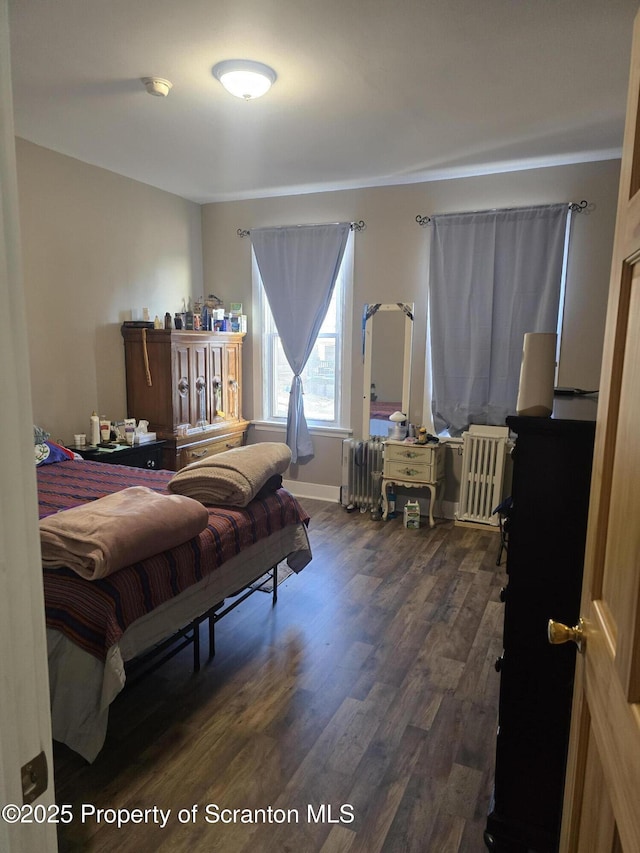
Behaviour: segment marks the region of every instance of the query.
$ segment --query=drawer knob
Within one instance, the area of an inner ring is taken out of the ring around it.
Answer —
[[[150,460],[152,459],[146,461],[148,462],[146,463],[148,468],[155,468],[155,460]]]
[[[580,618],[578,624],[572,628],[550,619],[548,623],[548,639],[550,644],[563,644],[569,642],[574,642],[578,648],[578,652],[583,652],[585,642],[584,629],[584,620]]]

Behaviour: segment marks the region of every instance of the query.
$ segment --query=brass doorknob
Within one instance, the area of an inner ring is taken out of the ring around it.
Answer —
[[[578,652],[582,652],[584,647],[585,640],[584,631],[584,620],[580,618],[578,624],[572,628],[550,619],[548,623],[548,639],[550,644],[562,644],[568,642],[574,642],[578,648]]]

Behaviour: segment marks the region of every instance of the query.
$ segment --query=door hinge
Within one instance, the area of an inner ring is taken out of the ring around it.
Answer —
[[[29,804],[35,801],[48,787],[48,767],[47,760],[44,750],[40,754],[26,764],[21,769],[21,774],[23,798],[23,804]]]

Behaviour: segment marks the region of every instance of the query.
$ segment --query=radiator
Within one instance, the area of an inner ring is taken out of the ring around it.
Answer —
[[[471,425],[468,431],[463,434],[463,447],[459,505],[455,520],[499,527],[499,518],[493,514],[493,510],[502,502],[503,498],[506,452],[509,436],[508,427],[499,427]]]
[[[346,507],[358,507],[362,512],[378,509],[380,494],[380,479],[383,468],[383,444],[380,438],[373,437],[367,440],[345,439],[342,443],[342,484],[340,492],[340,503]],[[374,478],[374,474],[381,475]]]

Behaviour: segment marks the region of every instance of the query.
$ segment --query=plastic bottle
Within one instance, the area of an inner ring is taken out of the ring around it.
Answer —
[[[391,486],[387,494],[387,499],[388,511],[387,518],[392,519],[396,517],[396,500],[395,485],[391,483]]]
[[[100,443],[100,421],[99,417],[94,410],[90,418],[90,423],[89,438],[90,444],[95,446]]]

